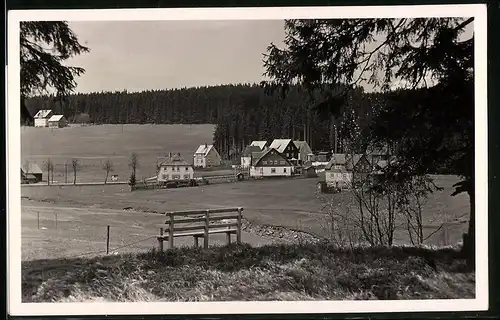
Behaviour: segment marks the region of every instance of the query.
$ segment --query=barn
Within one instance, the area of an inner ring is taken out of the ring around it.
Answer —
[[[43,173],[43,172],[39,166],[35,163],[29,163],[21,167],[21,179],[22,183],[33,183],[42,181]]]
[[[66,119],[63,115],[53,115],[48,121],[48,126],[51,128],[62,128],[67,126],[68,125],[68,121]]]

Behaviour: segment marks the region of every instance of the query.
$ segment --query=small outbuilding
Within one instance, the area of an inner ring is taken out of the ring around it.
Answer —
[[[21,167],[21,182],[24,183],[31,183],[42,182],[43,172],[39,166],[35,163],[28,163],[28,164]]]
[[[51,128],[62,128],[67,126],[68,125],[68,121],[66,119],[63,115],[53,115],[48,121],[48,126]]]

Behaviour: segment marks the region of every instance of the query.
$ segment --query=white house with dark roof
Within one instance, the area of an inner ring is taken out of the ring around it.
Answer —
[[[68,121],[66,119],[63,115],[54,115],[50,117],[48,121],[48,126],[51,128],[62,128],[67,126],[68,125]]]
[[[275,149],[269,148],[264,151],[252,153],[252,163],[250,169],[250,176],[254,178],[277,177],[291,177],[293,170],[293,164],[281,153]]]
[[[158,167],[157,181],[160,183],[171,181],[186,181],[194,179],[194,171],[192,165],[190,164],[181,157],[180,154],[173,154],[175,155],[170,155],[159,162]]]
[[[274,149],[285,156],[288,160],[293,162],[294,163],[298,162],[299,154],[299,149],[294,143],[292,139],[277,139],[273,140],[269,147],[270,149]]]
[[[201,168],[221,166],[221,157],[213,145],[203,144],[205,145],[200,145],[196,151],[193,156],[193,163],[194,167],[203,167]]]
[[[45,110],[40,110],[35,114],[34,119],[34,126],[37,127],[48,127],[49,125],[49,120],[52,116],[53,114],[52,110],[44,109]]]

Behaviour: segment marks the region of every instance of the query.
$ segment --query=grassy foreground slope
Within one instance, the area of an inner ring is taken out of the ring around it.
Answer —
[[[198,248],[183,248],[168,250],[163,253],[152,251],[146,253],[99,257],[88,259],[23,261],[22,282],[23,302],[115,301],[129,302],[136,301],[206,301],[269,300],[413,299],[434,299],[475,298],[475,274],[464,272],[465,263],[454,249],[435,250],[405,247],[385,248],[363,248],[344,250],[325,245],[272,245],[254,248],[248,245],[231,245],[205,250]]]

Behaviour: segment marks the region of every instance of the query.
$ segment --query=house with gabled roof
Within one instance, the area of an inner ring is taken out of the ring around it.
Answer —
[[[299,150],[295,144],[294,143],[292,139],[277,139],[273,140],[269,147],[270,149],[274,149],[282,154],[290,161],[293,163],[298,163],[299,155]]]
[[[312,149],[311,149],[309,145],[306,141],[302,141],[298,140],[297,141],[293,141],[294,145],[298,148],[299,151],[298,156],[299,164],[302,164],[307,161],[312,161],[313,155]]]
[[[53,114],[52,110],[47,109],[43,109],[38,111],[33,118],[34,118],[34,126],[37,127],[48,127],[50,116],[51,118]]]
[[[43,172],[39,166],[35,163],[28,162],[26,165],[21,166],[21,182],[24,183],[29,183],[38,182],[42,181],[43,173]]]
[[[165,183],[171,181],[188,181],[194,179],[194,171],[192,165],[190,164],[181,157],[179,153],[175,154],[169,154],[169,156],[159,160],[157,168],[157,179],[158,183]]]
[[[213,145],[203,144],[205,145],[200,145],[193,155],[193,163],[194,167],[199,167],[203,168],[221,166],[221,157]]]
[[[63,115],[52,115],[48,120],[48,126],[51,128],[62,128],[67,126],[68,125],[68,121],[66,119]]]
[[[262,151],[259,146],[254,146],[250,145],[246,147],[242,154],[241,159],[240,166],[243,168],[248,168],[251,166],[252,162],[252,154],[255,153],[259,153]]]
[[[250,169],[250,176],[254,178],[275,177],[288,177],[292,175],[293,165],[282,153],[273,148],[269,148],[264,151],[252,153],[252,163]]]
[[[361,154],[333,154],[331,159],[325,167],[325,181],[327,185],[334,186],[338,188],[345,188],[350,186],[353,182],[362,181],[373,169],[367,155]]]

